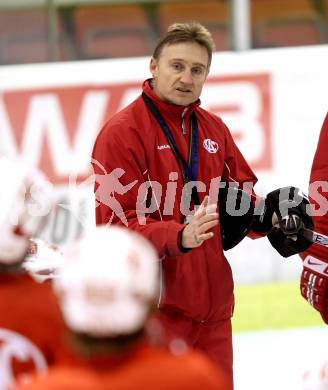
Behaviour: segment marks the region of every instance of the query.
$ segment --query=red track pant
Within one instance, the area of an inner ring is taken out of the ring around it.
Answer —
[[[164,329],[167,341],[178,337],[183,339],[188,345],[198,350],[202,351],[214,361],[227,376],[229,378],[230,386],[229,390],[233,390],[233,369],[232,371],[233,361],[232,334],[231,319],[214,322],[202,322],[196,321],[179,313],[165,310],[160,310],[158,317]]]

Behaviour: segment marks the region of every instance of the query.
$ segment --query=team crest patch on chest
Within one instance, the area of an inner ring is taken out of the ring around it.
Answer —
[[[204,139],[203,144],[203,146],[208,152],[213,154],[218,152],[219,148],[219,147],[218,143],[210,139]]]

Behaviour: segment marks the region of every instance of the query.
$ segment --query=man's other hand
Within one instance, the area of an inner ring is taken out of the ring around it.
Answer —
[[[218,224],[218,213],[216,212],[217,204],[209,204],[209,197],[206,195],[203,201],[189,222],[184,229],[182,233],[182,239],[181,241],[182,247],[187,249],[191,248],[195,248],[201,246],[203,242],[213,237],[215,232],[209,231]]]

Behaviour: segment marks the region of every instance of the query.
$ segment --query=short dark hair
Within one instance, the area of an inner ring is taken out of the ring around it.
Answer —
[[[212,58],[212,54],[215,49],[215,45],[211,33],[204,26],[197,22],[190,22],[186,23],[176,23],[169,26],[167,31],[159,40],[153,52],[153,58],[158,59],[161,53],[164,46],[182,42],[196,42],[201,46],[205,47],[208,53],[209,62],[208,63],[208,67],[210,66]]]

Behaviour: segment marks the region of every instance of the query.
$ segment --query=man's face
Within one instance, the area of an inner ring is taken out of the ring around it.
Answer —
[[[187,106],[197,100],[200,95],[208,73],[208,54],[206,48],[194,42],[182,42],[164,46],[158,59],[151,58],[150,69],[154,79],[153,84],[154,93],[164,101],[178,105]]]

